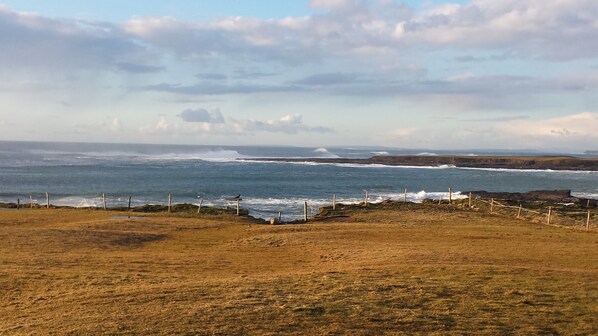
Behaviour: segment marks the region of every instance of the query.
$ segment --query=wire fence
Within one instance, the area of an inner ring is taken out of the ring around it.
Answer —
[[[363,198],[337,199],[335,194],[328,200],[296,200],[293,205],[287,204],[278,208],[272,206],[268,207],[234,198],[225,198],[211,201],[202,199],[184,203],[187,207],[182,207],[182,203],[173,204],[169,193],[167,206],[160,202],[143,203],[139,200],[134,200],[130,197],[111,198],[109,203],[105,194],[93,197],[84,198],[75,208],[86,208],[124,210],[131,210],[137,207],[143,208],[156,207],[157,211],[170,211],[177,206],[186,210],[196,206],[199,214],[203,208],[209,207],[221,209],[239,215],[249,215],[267,220],[272,223],[295,222],[308,221],[319,217],[323,208],[333,209],[337,206],[347,205],[359,205],[365,207],[387,202],[396,203],[415,203],[412,199],[408,199],[406,189],[404,195],[400,197],[383,197],[365,192]],[[512,217],[531,222],[564,227],[598,227],[598,211],[589,209],[589,201],[586,209],[566,204],[543,202],[523,202],[516,204],[512,201],[492,199],[486,199],[454,193],[449,189],[449,193],[435,193],[436,199],[427,199],[422,202],[425,206],[450,205],[471,211],[482,211],[497,215]],[[48,192],[39,201],[30,197],[22,202],[19,198],[15,203],[0,203],[0,207],[16,209],[25,208],[48,208],[66,206],[57,202],[51,202],[51,196]]]
[[[584,209],[565,204],[543,202],[539,201],[535,202],[523,202],[518,205],[513,205],[511,201],[491,199],[472,198],[460,202],[461,205],[472,210],[483,211],[499,215],[507,216],[542,224],[565,227],[584,227],[588,228],[596,226],[598,219],[598,212],[588,209]]]

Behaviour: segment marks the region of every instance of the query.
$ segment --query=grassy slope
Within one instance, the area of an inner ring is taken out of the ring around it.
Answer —
[[[275,226],[247,225],[235,217],[178,218],[160,214],[144,219],[111,219],[114,213],[98,211],[50,210],[2,211],[0,219],[0,334],[102,334],[275,334],[279,333],[312,334],[479,334],[598,334],[598,304],[598,234],[530,224],[520,221],[470,212],[454,211],[400,205],[394,209],[354,211],[349,219],[304,225]]]

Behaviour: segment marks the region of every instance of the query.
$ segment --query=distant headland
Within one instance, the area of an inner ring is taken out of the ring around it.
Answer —
[[[351,164],[401,166],[427,167],[432,166],[452,166],[460,168],[516,169],[537,170],[563,170],[586,171],[598,171],[598,158],[580,158],[569,156],[433,156],[402,155],[398,156],[375,156],[366,159],[344,158],[272,158],[252,159],[250,160],[263,161],[288,162],[305,162],[339,164]]]

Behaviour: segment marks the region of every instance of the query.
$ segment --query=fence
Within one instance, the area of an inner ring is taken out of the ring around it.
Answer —
[[[532,222],[565,227],[577,227],[584,226],[588,229],[598,220],[598,212],[589,210],[589,202],[586,212],[578,208],[571,208],[566,205],[554,203],[540,202],[536,204],[532,202],[524,202],[518,205],[508,204],[514,202],[482,199],[471,195],[463,196],[458,193],[454,194],[450,187],[447,193],[435,200],[431,200],[422,203],[427,205],[446,204],[469,210],[482,211],[516,218]],[[251,213],[258,214],[272,223],[293,222],[301,221],[306,222],[313,218],[320,213],[320,206],[314,206],[311,202],[306,200],[297,205],[294,211],[285,214],[282,209],[274,210],[267,210],[246,206],[241,207],[241,197],[228,198],[223,201],[224,209],[233,212],[238,216]],[[21,208],[52,208],[51,195],[46,191],[44,203],[35,202],[31,195],[27,203],[22,203],[20,198],[17,198],[16,203],[3,203],[5,207],[20,209]],[[111,209],[124,210],[133,210],[131,195],[127,198],[119,198],[116,206]],[[364,207],[377,204],[371,201],[371,195],[368,191],[364,191],[364,197],[358,201],[354,200],[348,203],[353,205],[358,204]],[[108,209],[107,195],[102,193],[99,202],[95,201],[92,205],[78,207]],[[403,195],[398,199],[387,198],[386,201],[409,203],[406,188]],[[332,195],[330,204],[325,204],[334,212],[339,202],[336,195]],[[173,211],[173,199],[172,194],[168,194],[165,210],[169,212]],[[203,198],[197,205],[197,213],[201,213],[204,202]],[[301,216],[297,215],[301,210]]]

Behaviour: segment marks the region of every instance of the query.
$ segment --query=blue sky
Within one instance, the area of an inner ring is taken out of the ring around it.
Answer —
[[[598,33],[598,2],[587,0],[499,0],[447,1],[337,0],[273,1],[62,1],[0,1],[0,104],[0,140],[17,140],[119,142],[243,145],[266,144],[307,146],[358,145],[450,149],[514,148],[561,149],[581,152],[598,147],[598,47],[594,40]]]

